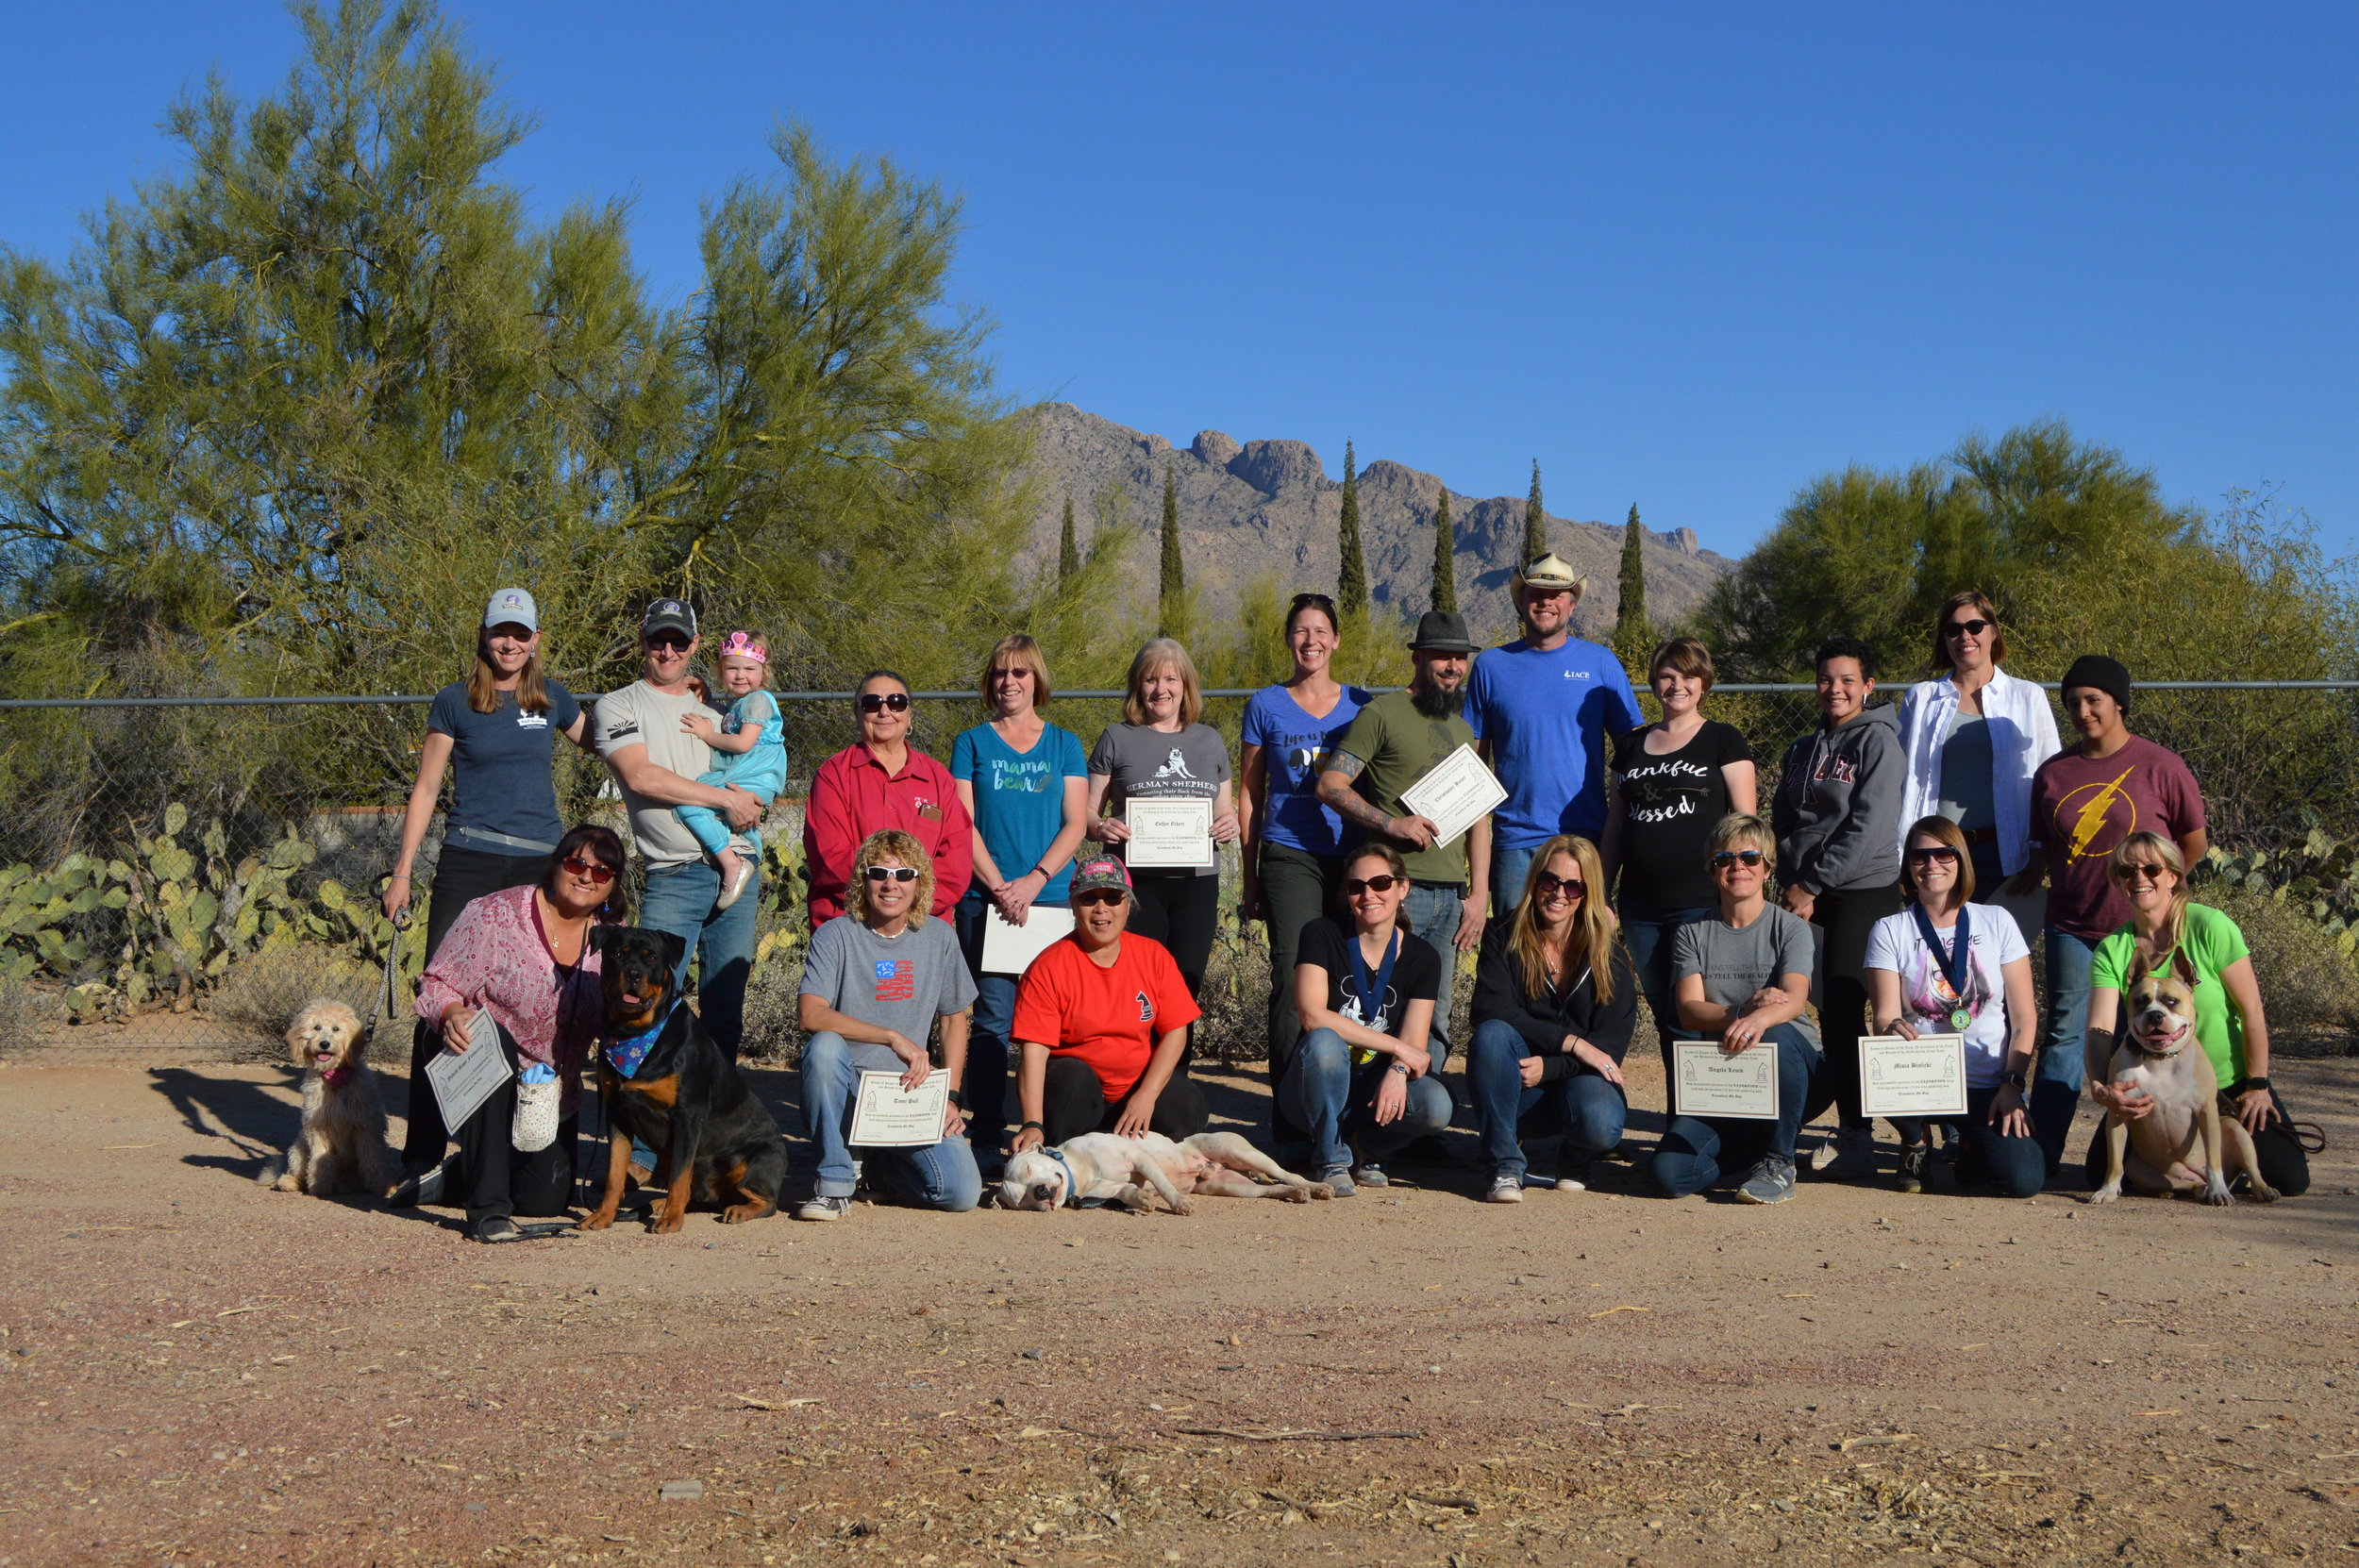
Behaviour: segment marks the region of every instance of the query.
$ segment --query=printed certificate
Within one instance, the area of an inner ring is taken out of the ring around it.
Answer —
[[[1674,1106],[1676,1114],[1711,1118],[1774,1120],[1778,1117],[1778,1050],[1773,1043],[1762,1043],[1742,1053],[1729,1055],[1715,1041],[1673,1042]]]
[[[929,1146],[944,1137],[949,1085],[946,1074],[936,1068],[914,1093],[902,1090],[898,1072],[862,1070],[847,1143],[856,1145],[893,1147]]]
[[[1896,1037],[1864,1037],[1859,1043],[1861,1076],[1861,1109],[1867,1116],[1963,1116],[1966,1111],[1967,1087],[1965,1065],[1965,1039],[1960,1033],[1922,1035],[1912,1041]]]
[[[1213,802],[1205,798],[1131,798],[1125,802],[1125,820],[1131,833],[1124,847],[1124,859],[1130,868],[1203,869],[1216,865],[1211,834]]]
[[[469,1049],[456,1054],[445,1048],[428,1060],[426,1070],[445,1126],[455,1132],[511,1074],[498,1039],[498,1026],[487,1010],[477,1008],[472,1016]]]
[[[1401,793],[1401,804],[1412,813],[1428,818],[1437,826],[1436,847],[1454,842],[1508,797],[1506,792],[1470,745],[1462,745]]]
[[[1035,905],[1029,908],[1023,926],[1011,926],[993,905],[986,904],[985,934],[980,969],[986,974],[1022,976],[1041,952],[1074,930],[1075,917],[1070,909]]]

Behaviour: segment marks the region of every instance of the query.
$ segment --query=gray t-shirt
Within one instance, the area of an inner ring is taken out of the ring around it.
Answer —
[[[952,923],[932,917],[893,938],[883,937],[848,913],[827,922],[811,938],[799,990],[861,1022],[895,1031],[920,1044],[928,1042],[936,1017],[967,1010],[977,997],[977,986],[963,959]]]
[[[649,761],[693,782],[713,766],[713,751],[705,742],[680,727],[681,716],[696,710],[717,720],[722,716],[687,692],[676,695],[661,692],[643,680],[594,700],[593,732],[598,755],[611,761],[617,751],[633,744],[644,744]],[[650,868],[667,867],[702,859],[705,852],[669,805],[652,800],[616,782],[627,808],[635,845]]]
[[[1217,800],[1220,785],[1232,776],[1225,742],[1218,730],[1198,722],[1176,733],[1126,724],[1112,725],[1099,737],[1088,761],[1089,773],[1113,779],[1105,799],[1108,812],[1118,815],[1126,799],[1189,798]],[[1217,876],[1217,859],[1213,864],[1195,868],[1195,876]],[[1122,846],[1110,845],[1118,855]]]
[[[1814,947],[1810,926],[1791,911],[1772,905],[1744,928],[1732,928],[1715,914],[1679,927],[1674,940],[1674,982],[1695,973],[1702,975],[1705,1001],[1725,1008],[1740,1008],[1764,987],[1779,984],[1782,976],[1794,973],[1809,977],[1814,972]]]
[[[1991,828],[1996,825],[1993,741],[1991,729],[1984,716],[1956,710],[1941,748],[1941,777],[1935,811],[1968,830]]]

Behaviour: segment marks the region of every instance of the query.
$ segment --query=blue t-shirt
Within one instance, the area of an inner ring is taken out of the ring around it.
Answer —
[[[989,855],[1005,878],[1029,874],[1063,827],[1064,780],[1089,776],[1079,737],[1056,725],[1047,725],[1030,751],[1017,752],[987,722],[962,732],[954,740],[950,768],[954,778],[971,783],[975,799],[974,819]],[[1035,903],[1061,907],[1066,902],[1072,868],[1070,859],[1045,886]]]
[[[450,736],[454,742],[451,800],[445,832],[470,827],[554,846],[563,832],[554,793],[552,765],[553,740],[578,721],[582,711],[577,697],[554,680],[544,680],[549,706],[543,713],[522,713],[512,692],[498,692],[499,706],[492,714],[477,713],[469,705],[466,683],[453,683],[437,692],[429,710],[428,730]],[[516,846],[461,837],[460,846],[473,851],[522,855],[535,853]]]
[[[1598,839],[1605,822],[1605,742],[1644,723],[1628,677],[1611,650],[1574,637],[1553,651],[1536,651],[1521,638],[1481,654],[1470,674],[1465,716],[1478,737],[1489,742],[1492,767],[1509,794],[1493,817],[1495,846],[1529,849],[1562,832]]]
[[[1339,856],[1362,835],[1316,798],[1317,778],[1353,719],[1371,697],[1365,690],[1345,685],[1333,709],[1323,719],[1307,712],[1282,684],[1254,692],[1244,713],[1241,743],[1263,747],[1266,804],[1260,835],[1267,841],[1323,857]]]

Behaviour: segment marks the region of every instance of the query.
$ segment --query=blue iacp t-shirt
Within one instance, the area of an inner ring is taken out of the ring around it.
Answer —
[[[1316,797],[1317,779],[1350,724],[1371,696],[1365,690],[1345,685],[1334,707],[1324,718],[1308,713],[1282,684],[1261,689],[1247,700],[1240,742],[1263,747],[1266,776],[1266,806],[1260,835],[1268,842],[1324,857],[1339,856],[1358,842],[1360,835]]]
[[[512,692],[498,693],[499,708],[486,715],[471,709],[465,682],[455,682],[438,692],[428,711],[428,729],[453,739],[452,791],[445,829],[475,828],[553,846],[563,833],[553,788],[553,740],[571,728],[582,713],[577,698],[555,680],[544,680],[548,708],[542,713],[523,713]],[[460,847],[485,853],[530,854],[520,848],[462,839]]]
[[[1492,767],[1509,794],[1494,816],[1495,845],[1531,849],[1561,832],[1598,839],[1605,823],[1606,741],[1644,723],[1627,676],[1610,649],[1574,637],[1553,651],[1538,651],[1521,638],[1481,654],[1470,674],[1465,716],[1478,737],[1489,743]]]
[[[1017,752],[987,722],[963,731],[955,738],[950,765],[953,777],[971,783],[975,799],[974,819],[993,861],[1009,879],[1030,872],[1062,827],[1065,779],[1088,777],[1086,760],[1078,736],[1055,725],[1047,725],[1030,751]],[[1069,860],[1045,886],[1036,903],[1060,907],[1066,903],[1072,868]]]

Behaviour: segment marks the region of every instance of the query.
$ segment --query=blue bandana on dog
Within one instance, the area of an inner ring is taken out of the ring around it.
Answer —
[[[678,1000],[652,1027],[642,1033],[615,1039],[605,1045],[604,1050],[608,1062],[625,1079],[632,1078],[668,1023],[672,1014],[680,1004]]]

